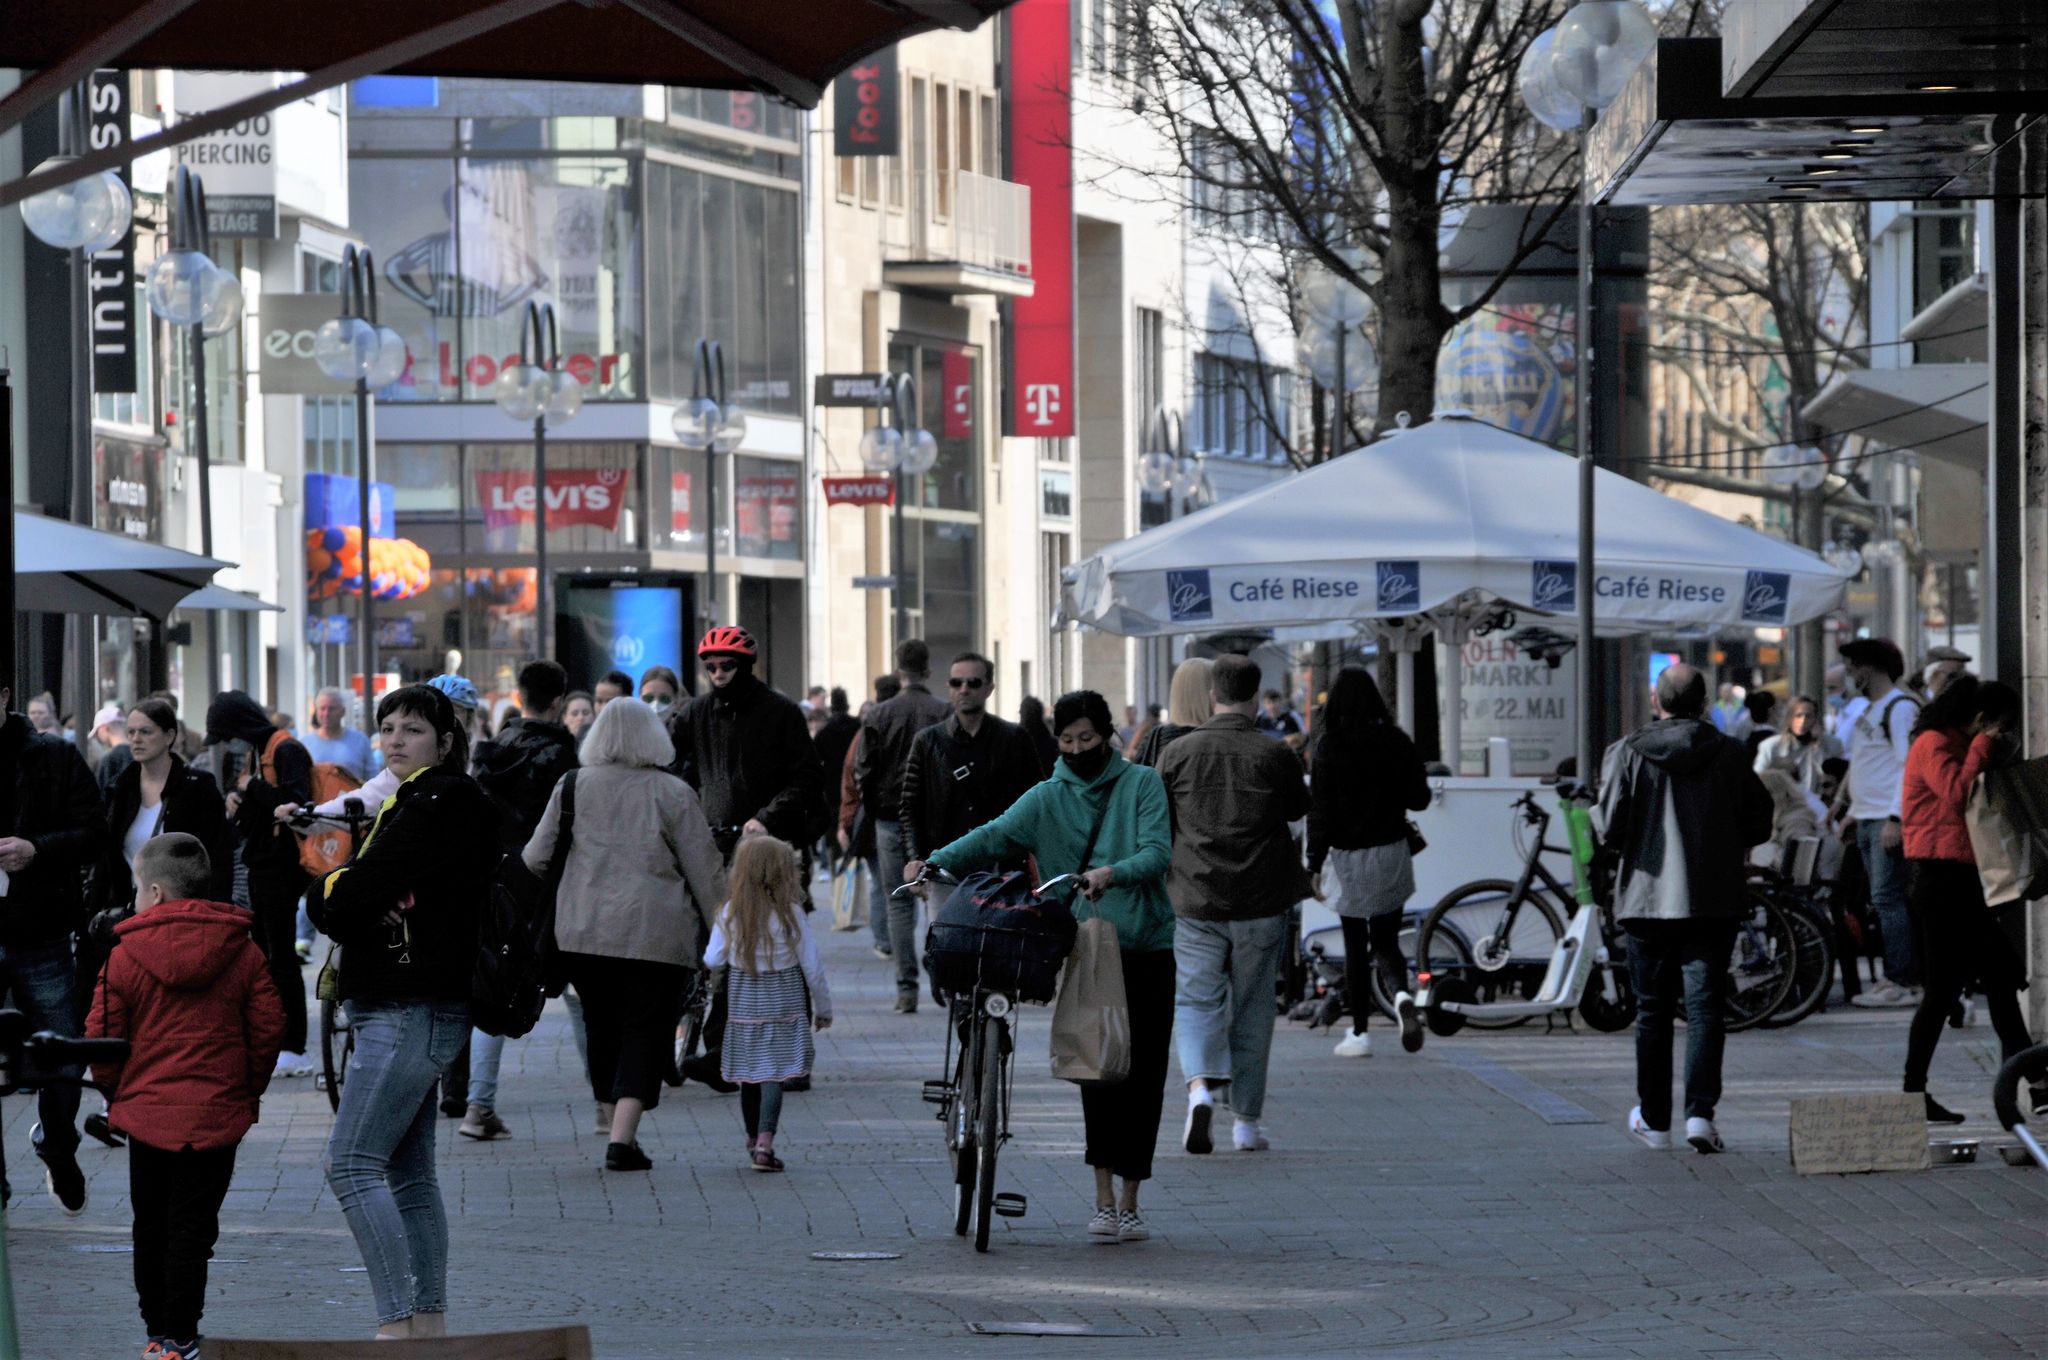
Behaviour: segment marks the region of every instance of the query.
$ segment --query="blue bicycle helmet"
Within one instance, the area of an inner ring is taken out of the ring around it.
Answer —
[[[480,696],[473,683],[466,678],[458,675],[440,675],[427,682],[430,686],[440,691],[458,708],[469,710],[477,708],[480,702]]]

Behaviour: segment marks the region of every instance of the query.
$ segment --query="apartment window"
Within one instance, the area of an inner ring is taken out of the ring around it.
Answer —
[[[899,152],[885,158],[884,172],[886,185],[886,200],[888,208],[895,212],[903,211],[905,204],[905,157]]]
[[[1108,71],[1109,53],[1108,11],[1110,0],[1088,0],[1088,69],[1095,74],[1104,74]]]
[[[1190,444],[1201,452],[1239,457],[1277,460],[1285,457],[1291,440],[1293,393],[1290,375],[1246,360],[1205,353],[1195,357],[1195,405],[1188,433]]]
[[[860,176],[859,200],[862,207],[871,209],[879,206],[881,199],[881,158],[871,156],[859,157]]]
[[[1144,451],[1146,432],[1154,411],[1164,401],[1164,314],[1157,309],[1138,307],[1134,311],[1132,357],[1132,368],[1136,398],[1137,433],[1140,452]]]
[[[949,220],[952,214],[953,183],[952,90],[944,84],[935,87],[934,115],[935,119],[936,171],[935,199],[936,217],[940,220]]]
[[[1967,209],[1939,209],[1917,212],[1913,225],[1914,275],[1913,310],[1919,312],[1976,271],[1975,212]]]
[[[971,91],[963,89],[957,92],[957,168],[963,172],[972,172],[978,169],[984,174],[992,173],[987,165],[977,163],[973,116],[975,99]]]
[[[1130,0],[1105,0],[1111,9],[1110,35],[1112,45],[1111,68],[1117,78],[1128,78],[1131,72],[1131,56],[1134,33]]]
[[[981,173],[998,178],[1003,171],[997,142],[998,130],[994,96],[984,94],[980,99],[980,157],[978,162]]]
[[[837,197],[842,201],[851,203],[855,198],[857,190],[858,158],[842,156],[837,158]]]
[[[910,173],[911,187],[911,211],[921,220],[929,215],[930,198],[929,175],[930,158],[927,83],[923,78],[913,77],[910,82],[911,157]]]

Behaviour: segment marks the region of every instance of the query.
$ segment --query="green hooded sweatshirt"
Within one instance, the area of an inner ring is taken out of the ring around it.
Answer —
[[[1114,924],[1121,949],[1132,952],[1171,950],[1175,918],[1166,891],[1166,876],[1171,860],[1171,836],[1167,798],[1158,773],[1112,752],[1108,765],[1093,781],[1084,781],[1061,759],[1051,776],[1028,791],[1000,817],[930,854],[930,860],[957,874],[1030,853],[1036,856],[1040,873],[1048,877],[1107,865],[1114,870],[1114,885],[1094,904],[1076,896],[1073,909],[1078,917],[1100,916]],[[1088,866],[1079,862],[1096,814],[1107,797],[1110,806]]]

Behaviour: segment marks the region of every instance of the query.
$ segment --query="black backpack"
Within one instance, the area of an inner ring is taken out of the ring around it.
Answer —
[[[477,952],[471,987],[471,1023],[482,1033],[509,1038],[521,1038],[535,1027],[547,998],[562,991],[554,932],[556,899],[573,837],[575,772],[562,776],[560,817],[555,846],[546,879],[533,874],[518,853],[505,855],[495,873],[479,924]]]

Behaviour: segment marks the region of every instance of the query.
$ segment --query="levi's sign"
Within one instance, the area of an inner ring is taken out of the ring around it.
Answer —
[[[894,478],[886,474],[858,476],[828,476],[822,479],[827,506],[844,504],[885,506],[894,504]]]
[[[547,475],[547,508],[549,529],[572,525],[584,525],[615,533],[627,493],[627,471],[619,468],[550,468]],[[533,521],[535,506],[533,475],[530,470],[479,471],[475,476],[487,530]]]

